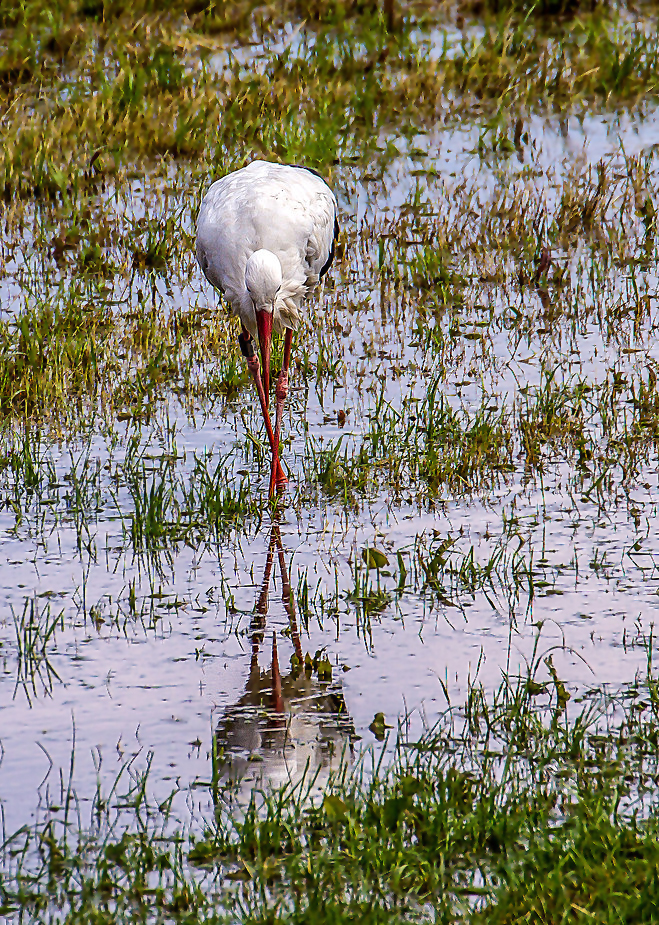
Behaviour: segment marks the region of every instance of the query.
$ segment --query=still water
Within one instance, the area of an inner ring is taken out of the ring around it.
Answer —
[[[178,543],[158,552],[137,551],[126,530],[136,499],[111,476],[125,461],[130,427],[118,422],[112,434],[94,432],[88,442],[43,444],[55,478],[29,518],[17,518],[5,484],[0,522],[0,804],[7,833],[58,802],[70,774],[81,806],[92,799],[98,779],[109,783],[126,762],[151,766],[151,785],[163,798],[176,787],[203,809],[212,764],[225,782],[240,779],[242,790],[320,770],[319,781],[340,758],[380,742],[374,714],[384,713],[391,743],[398,732],[413,738],[451,703],[460,703],[475,678],[488,689],[537,663],[537,677],[547,678],[546,654],[576,699],[596,687],[620,688],[648,669],[648,645],[659,608],[657,451],[653,451],[640,479],[593,492],[576,485],[574,468],[557,455],[538,476],[519,466],[487,491],[439,491],[429,504],[410,492],[393,500],[385,485],[356,501],[315,491],[308,447],[357,446],[379,397],[407,415],[437,374],[436,358],[420,349],[415,307],[374,281],[374,254],[383,229],[420,201],[442,205],[459,183],[470,184],[481,204],[515,186],[539,189],[552,209],[567,177],[605,158],[612,175],[630,155],[654,156],[659,124],[652,114],[639,123],[597,116],[564,124],[533,119],[523,149],[493,163],[478,148],[479,130],[441,127],[404,145],[385,173],[364,177],[348,166],[337,170],[343,221],[355,249],[327,291],[309,305],[310,325],[318,324],[336,371],[328,384],[294,372],[287,426],[291,487],[276,514],[266,503],[267,481],[246,450],[245,424],[259,432],[250,390],[212,414],[188,415],[173,398],[140,435],[141,450],[157,476],[167,459],[183,480],[198,459],[226,459],[227,480],[252,472],[251,491],[262,500],[262,514],[232,528],[218,542]],[[554,367],[566,383],[577,375],[601,384],[611,369],[630,376],[659,360],[653,331],[656,300],[644,330],[612,337],[595,315],[580,329],[560,319],[555,328],[515,341],[505,324],[493,325],[487,336],[467,339],[441,390],[452,406],[469,412],[488,399],[506,408]],[[166,307],[214,303],[215,296],[194,273],[177,287],[170,279],[158,294]],[[465,306],[474,318],[485,300],[492,320],[507,311],[511,293],[475,277]],[[94,476],[84,526],[67,507],[72,470]],[[43,626],[55,624],[41,655],[29,659],[19,644],[30,616]],[[604,298],[603,290],[587,289],[580,256],[555,254],[572,278],[577,300]],[[607,277],[605,298],[631,299],[629,277],[621,267]],[[27,297],[10,273],[3,282],[2,310],[13,311]],[[480,566],[481,579],[466,584],[455,577],[470,564]],[[656,298],[656,277],[649,268],[643,277],[644,293]],[[432,583],[425,568],[437,553],[442,580]],[[366,567],[369,547],[382,554],[380,569]],[[538,308],[542,297],[531,289],[522,297]],[[148,191],[147,184],[132,205],[138,215]]]

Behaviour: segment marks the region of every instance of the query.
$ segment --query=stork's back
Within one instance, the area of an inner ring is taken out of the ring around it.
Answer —
[[[245,265],[251,254],[260,249],[269,250],[278,257],[282,267],[281,312],[286,326],[288,316],[293,321],[305,293],[316,284],[333,253],[336,224],[336,199],[326,183],[318,176],[307,169],[261,161],[255,161],[213,183],[202,202],[197,225],[197,257],[201,267],[211,284],[224,293],[234,311],[242,317],[251,311],[251,301],[245,283]]]

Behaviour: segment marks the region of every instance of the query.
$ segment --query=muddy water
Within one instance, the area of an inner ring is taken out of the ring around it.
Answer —
[[[172,400],[158,427],[141,435],[157,473],[162,457],[171,458],[182,478],[194,466],[194,453],[227,458],[227,479],[250,469],[254,494],[263,498],[263,513],[217,543],[181,544],[159,553],[139,553],[126,537],[132,502],[127,489],[112,490],[111,472],[125,457],[125,434],[119,424],[111,441],[95,434],[90,445],[52,446],[46,451],[63,486],[74,459],[98,475],[84,530],[68,512],[62,489],[19,524],[9,508],[0,514],[0,723],[2,746],[0,785],[4,823],[9,831],[60,801],[75,753],[74,785],[83,810],[93,797],[98,775],[106,784],[128,763],[128,772],[151,762],[151,786],[164,798],[174,787],[189,790],[189,805],[206,806],[213,763],[222,782],[278,783],[309,769],[327,771],[345,750],[350,755],[377,741],[372,725],[376,712],[412,738],[451,702],[459,704],[474,677],[491,689],[505,673],[522,671],[549,655],[576,700],[596,686],[621,687],[647,668],[647,643],[659,610],[657,457],[630,490],[612,486],[606,496],[580,489],[570,468],[559,460],[533,479],[521,469],[486,493],[466,496],[441,491],[430,506],[409,495],[393,503],[385,487],[356,504],[318,497],[308,476],[309,444],[320,447],[343,436],[349,446],[366,430],[377,392],[397,408],[424,395],[435,364],[415,347],[414,314],[395,311],[373,281],[372,266],[355,258],[353,271],[318,304],[334,325],[327,350],[338,363],[335,380],[318,388],[299,374],[293,377],[286,455],[292,470],[291,488],[275,519],[265,502],[266,485],[245,448],[244,424],[259,430],[249,391],[227,410],[191,422]],[[544,184],[548,198],[576,163],[650,150],[659,138],[657,119],[631,124],[605,117],[562,126],[533,121],[528,128],[532,140],[520,154],[490,165],[474,153],[479,132],[439,130],[419,139],[389,167],[386,176],[365,179],[345,170],[342,203],[348,227],[377,227],[381,216],[395,216],[417,194],[434,197],[432,169],[449,183],[459,175],[480,183],[484,196],[503,182]],[[486,341],[465,341],[460,377],[450,375],[442,387],[453,407],[476,408],[485,393],[510,406],[520,390],[542,382],[542,368],[560,366],[565,381],[578,374],[600,383],[613,365],[623,375],[658,359],[656,341],[645,332],[630,347],[592,324],[583,330],[535,335],[513,345],[505,326],[494,326]],[[448,538],[454,564],[494,562],[487,581],[449,593],[450,573],[442,579],[440,594],[423,579],[423,561]],[[62,615],[38,662],[17,658],[17,634],[31,606],[43,622]],[[214,297],[195,277],[189,286],[161,290],[172,305],[202,303]],[[366,569],[362,552],[374,546],[388,559],[379,571]],[[624,299],[630,283],[622,271],[615,281],[616,297]],[[503,310],[504,296],[488,295],[494,315]],[[16,292],[9,280],[2,305],[11,309]],[[657,291],[652,269],[644,277],[648,292]],[[273,668],[273,634],[277,641],[279,680]],[[533,595],[520,571],[533,576]]]

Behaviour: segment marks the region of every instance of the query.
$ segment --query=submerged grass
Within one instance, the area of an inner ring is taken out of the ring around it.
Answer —
[[[450,707],[436,726],[412,743],[400,729],[395,761],[387,768],[365,756],[354,769],[344,763],[321,797],[309,797],[310,780],[276,793],[259,793],[238,813],[211,781],[216,800],[214,817],[187,831],[176,828],[171,799],[157,806],[149,801],[147,773],[135,773],[125,795],[118,780],[108,795],[98,791],[88,826],[73,820],[71,785],[44,821],[4,840],[1,912],[25,921],[116,922],[137,919],[147,922],[323,922],[443,922],[520,921],[585,922],[654,921],[659,895],[657,877],[657,682],[651,677],[614,698],[597,691],[573,704],[554,670],[542,684],[537,674],[552,660],[538,656],[528,677],[508,679],[489,697],[474,683],[462,708]]]
[[[146,158],[164,173],[172,159],[195,158],[207,174],[226,161],[236,164],[263,153],[327,168],[340,160],[369,157],[378,160],[377,129],[389,126],[410,134],[447,115],[459,118],[470,106],[482,107],[490,116],[549,106],[576,112],[595,101],[634,103],[656,97],[657,34],[613,11],[581,12],[568,30],[556,30],[530,13],[522,18],[502,12],[485,18],[485,29],[464,27],[463,40],[448,39],[449,20],[431,6],[402,4],[395,32],[388,31],[383,10],[376,5],[354,5],[358,15],[341,15],[341,4],[327,6],[325,15],[303,27],[302,11],[287,4],[260,7],[249,38],[262,40],[264,53],[251,67],[230,53],[238,21],[228,15],[226,30],[208,29],[211,6],[192,11],[179,3],[159,12],[147,5],[139,18],[102,6],[94,17],[70,2],[45,6],[36,1],[5,15],[6,50],[0,61],[4,145],[0,159],[0,188],[9,202],[17,196],[57,205],[124,182]],[[162,254],[152,249],[146,259],[158,263]],[[287,38],[285,24],[302,30]]]
[[[356,448],[341,438],[329,446],[316,446],[312,440],[309,444],[309,477],[331,496],[342,495],[346,498],[357,492],[374,491],[385,479],[394,500],[412,491],[420,482],[424,492],[433,495],[441,488],[457,493],[479,491],[496,483],[500,473],[514,470],[512,459],[512,435],[504,420],[505,413],[484,408],[471,416],[456,412],[441,394],[441,381],[436,378],[429,383],[426,395],[421,399],[411,399],[406,407],[397,410],[383,400],[378,401],[371,417],[371,427]]]
[[[75,455],[71,450],[62,458],[55,447],[43,443],[38,434],[25,433],[13,439],[0,463],[3,482],[0,486],[0,504],[14,516],[13,532],[18,535],[27,530],[37,536],[50,534],[54,529],[74,527],[78,549],[88,548],[100,519],[119,520],[123,526],[123,541],[137,554],[177,548],[183,543],[197,550],[216,543],[239,527],[244,530],[252,520],[259,521],[261,515],[246,471],[234,477],[231,455],[214,459],[210,452],[194,454],[192,466],[183,471],[177,466],[187,458],[177,452],[175,434],[170,435],[169,452],[154,455],[137,430],[117,447],[112,448],[103,465],[89,438]]]
[[[36,420],[61,434],[85,428],[90,419],[149,421],[160,399],[173,392],[186,409],[193,403],[212,405],[215,400],[234,395],[245,382],[245,371],[236,367],[235,356],[225,354],[229,329],[224,315],[193,307],[169,316],[141,300],[133,312],[126,313],[116,306],[101,287],[76,284],[34,301],[30,300],[23,311],[0,320],[0,413],[6,419]],[[213,365],[202,381],[198,374],[199,366]]]
[[[485,396],[467,411],[456,411],[442,394],[443,376],[431,379],[423,396],[404,396],[395,407],[380,396],[370,416],[367,432],[356,436],[342,436],[332,442],[308,440],[305,463],[307,479],[330,497],[350,505],[361,498],[376,497],[386,485],[393,503],[473,496],[496,489],[519,474],[520,464],[528,481],[567,462],[571,467],[566,486],[587,496],[594,492],[603,502],[606,496],[614,504],[619,496],[611,484],[615,481],[623,493],[637,483],[657,454],[659,425],[654,412],[656,401],[654,366],[626,378],[613,371],[605,381],[594,385],[586,379],[566,380],[558,367],[545,371],[539,386],[522,386],[513,404],[499,395]]]
[[[49,653],[57,628],[63,624],[62,614],[52,615],[50,603],[41,607],[37,599],[26,601],[21,614],[14,613],[16,640],[17,668],[16,675],[16,689],[22,688],[29,700],[40,695],[44,692],[48,694],[52,691],[53,682],[60,679],[49,658]]]

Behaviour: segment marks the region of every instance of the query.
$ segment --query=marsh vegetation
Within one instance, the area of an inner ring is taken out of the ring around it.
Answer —
[[[657,245],[657,39],[655,7],[566,2],[434,4],[151,2],[0,2],[0,672],[2,853],[0,914],[15,922],[223,921],[650,921],[657,904],[657,691],[654,623],[658,605],[659,439]],[[342,228],[337,260],[296,339],[285,454],[292,482],[276,511],[267,503],[268,452],[234,326],[194,263],[194,221],[209,181],[258,157],[306,164],[322,171],[338,194]],[[275,651],[285,723],[271,707]]]

